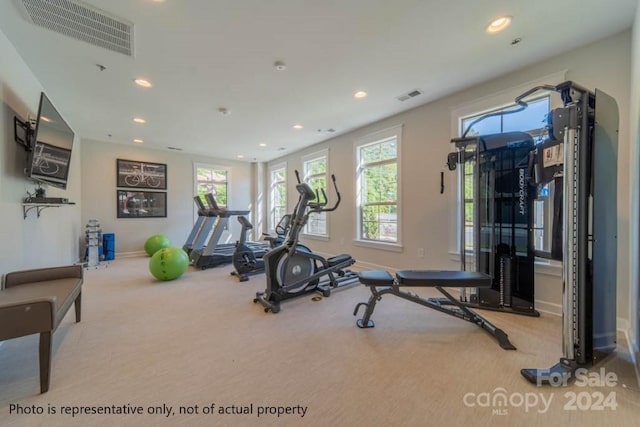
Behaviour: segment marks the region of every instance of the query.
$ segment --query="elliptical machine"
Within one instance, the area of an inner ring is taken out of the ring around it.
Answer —
[[[253,229],[253,226],[245,216],[238,216],[237,218],[241,225],[241,231],[240,238],[236,244],[235,250],[232,257],[232,262],[235,269],[230,274],[237,277],[242,282],[249,280],[249,276],[264,272],[264,261],[263,257],[267,251],[265,250],[258,251],[246,244],[249,231]],[[263,232],[263,239],[269,243],[271,249],[275,248],[281,245],[284,241],[288,232],[291,216],[291,214],[285,214],[276,227],[276,236],[275,236]],[[303,245],[297,244],[306,250],[310,252],[310,249]]]
[[[296,175],[299,183],[295,186],[300,196],[291,219],[291,226],[284,243],[280,246],[267,252],[263,258],[267,281],[267,286],[265,292],[257,292],[253,303],[260,303],[266,312],[279,313],[281,301],[303,295],[312,292],[320,292],[323,296],[328,297],[333,289],[358,282],[357,274],[345,269],[356,262],[349,254],[342,254],[327,259],[311,252],[308,248],[298,243],[300,233],[307,222],[311,214],[336,210],[340,203],[341,197],[337,187],[335,176],[331,176],[337,199],[335,205],[331,207],[326,207],[328,201],[325,191],[321,189],[323,200],[311,188],[308,184],[300,181],[298,171]]]
[[[233,254],[232,261],[234,269],[230,274],[237,277],[242,282],[249,280],[249,276],[264,272],[264,262],[263,257],[267,250],[263,250],[257,251],[247,244],[247,237],[249,232],[253,229],[253,224],[243,215],[236,217],[241,225],[240,239],[236,243],[235,250]],[[262,237],[264,241],[268,242],[270,250],[284,244],[292,222],[292,218],[297,210],[298,206],[297,203],[293,214],[284,214],[275,227],[275,236],[268,233],[262,233]],[[310,252],[309,248],[301,244],[297,244]],[[300,178],[296,170],[296,178],[300,184]]]

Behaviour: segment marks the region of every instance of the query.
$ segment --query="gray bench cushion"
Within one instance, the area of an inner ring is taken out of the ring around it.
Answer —
[[[11,287],[0,292],[0,309],[0,324],[6,325],[1,329],[0,340],[32,333],[55,329],[63,319],[66,313],[75,300],[80,290],[77,278],[66,278],[56,280],[36,282],[25,285]],[[23,312],[19,318],[20,322],[16,321],[18,312]]]

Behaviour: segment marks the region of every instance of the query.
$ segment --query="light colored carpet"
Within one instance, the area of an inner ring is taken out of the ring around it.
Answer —
[[[74,323],[71,311],[54,336],[54,354],[50,392],[39,395],[37,335],[8,341],[0,347],[0,426],[220,425],[225,426],[276,425],[341,426],[507,425],[635,425],[640,417],[640,393],[624,341],[620,341],[618,353],[601,366],[617,375],[616,387],[535,388],[519,375],[521,367],[548,367],[556,363],[561,353],[561,319],[549,315],[533,318],[484,311],[483,315],[507,332],[518,351],[503,351],[489,334],[471,324],[388,295],[380,302],[373,316],[377,327],[364,330],[355,327],[354,304],[368,299],[368,290],[360,284],[313,303],[310,295],[284,302],[280,314],[264,313],[261,306],[251,303],[256,291],[264,291],[265,277],[256,275],[244,284],[229,276],[230,266],[203,271],[191,270],[175,282],[155,282],[148,272],[146,258],[118,259],[106,268],[86,271],[81,324]],[[112,415],[60,415],[61,407],[113,406],[140,406],[146,414]],[[571,394],[575,393],[582,407],[614,392],[617,409],[567,410]],[[258,407],[307,408],[303,418],[299,413],[257,416]],[[478,406],[483,397],[496,395],[501,387],[511,400],[507,406]],[[553,399],[546,413],[542,401],[527,411],[520,403],[519,397]],[[253,406],[253,414],[218,414],[219,406]],[[148,408],[170,406],[175,416],[148,415]],[[43,409],[44,415],[15,414],[15,407]],[[194,412],[198,413],[178,414],[180,406]],[[212,404],[216,405],[214,414],[203,413]],[[50,407],[58,414],[46,415]]]

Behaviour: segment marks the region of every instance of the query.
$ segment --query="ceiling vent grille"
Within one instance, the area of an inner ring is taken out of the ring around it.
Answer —
[[[34,24],[64,35],[86,42],[93,45],[133,57],[133,24],[127,21],[109,14],[101,10],[77,0],[21,0],[31,22]]]
[[[413,98],[422,94],[423,92],[419,89],[414,89],[414,90],[396,97],[396,99],[403,102],[409,99]]]

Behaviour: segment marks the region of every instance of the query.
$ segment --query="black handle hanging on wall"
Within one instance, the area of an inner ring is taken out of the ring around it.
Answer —
[[[441,171],[440,176],[440,194],[443,194],[444,192],[444,187],[445,189],[444,182],[444,171]]]

